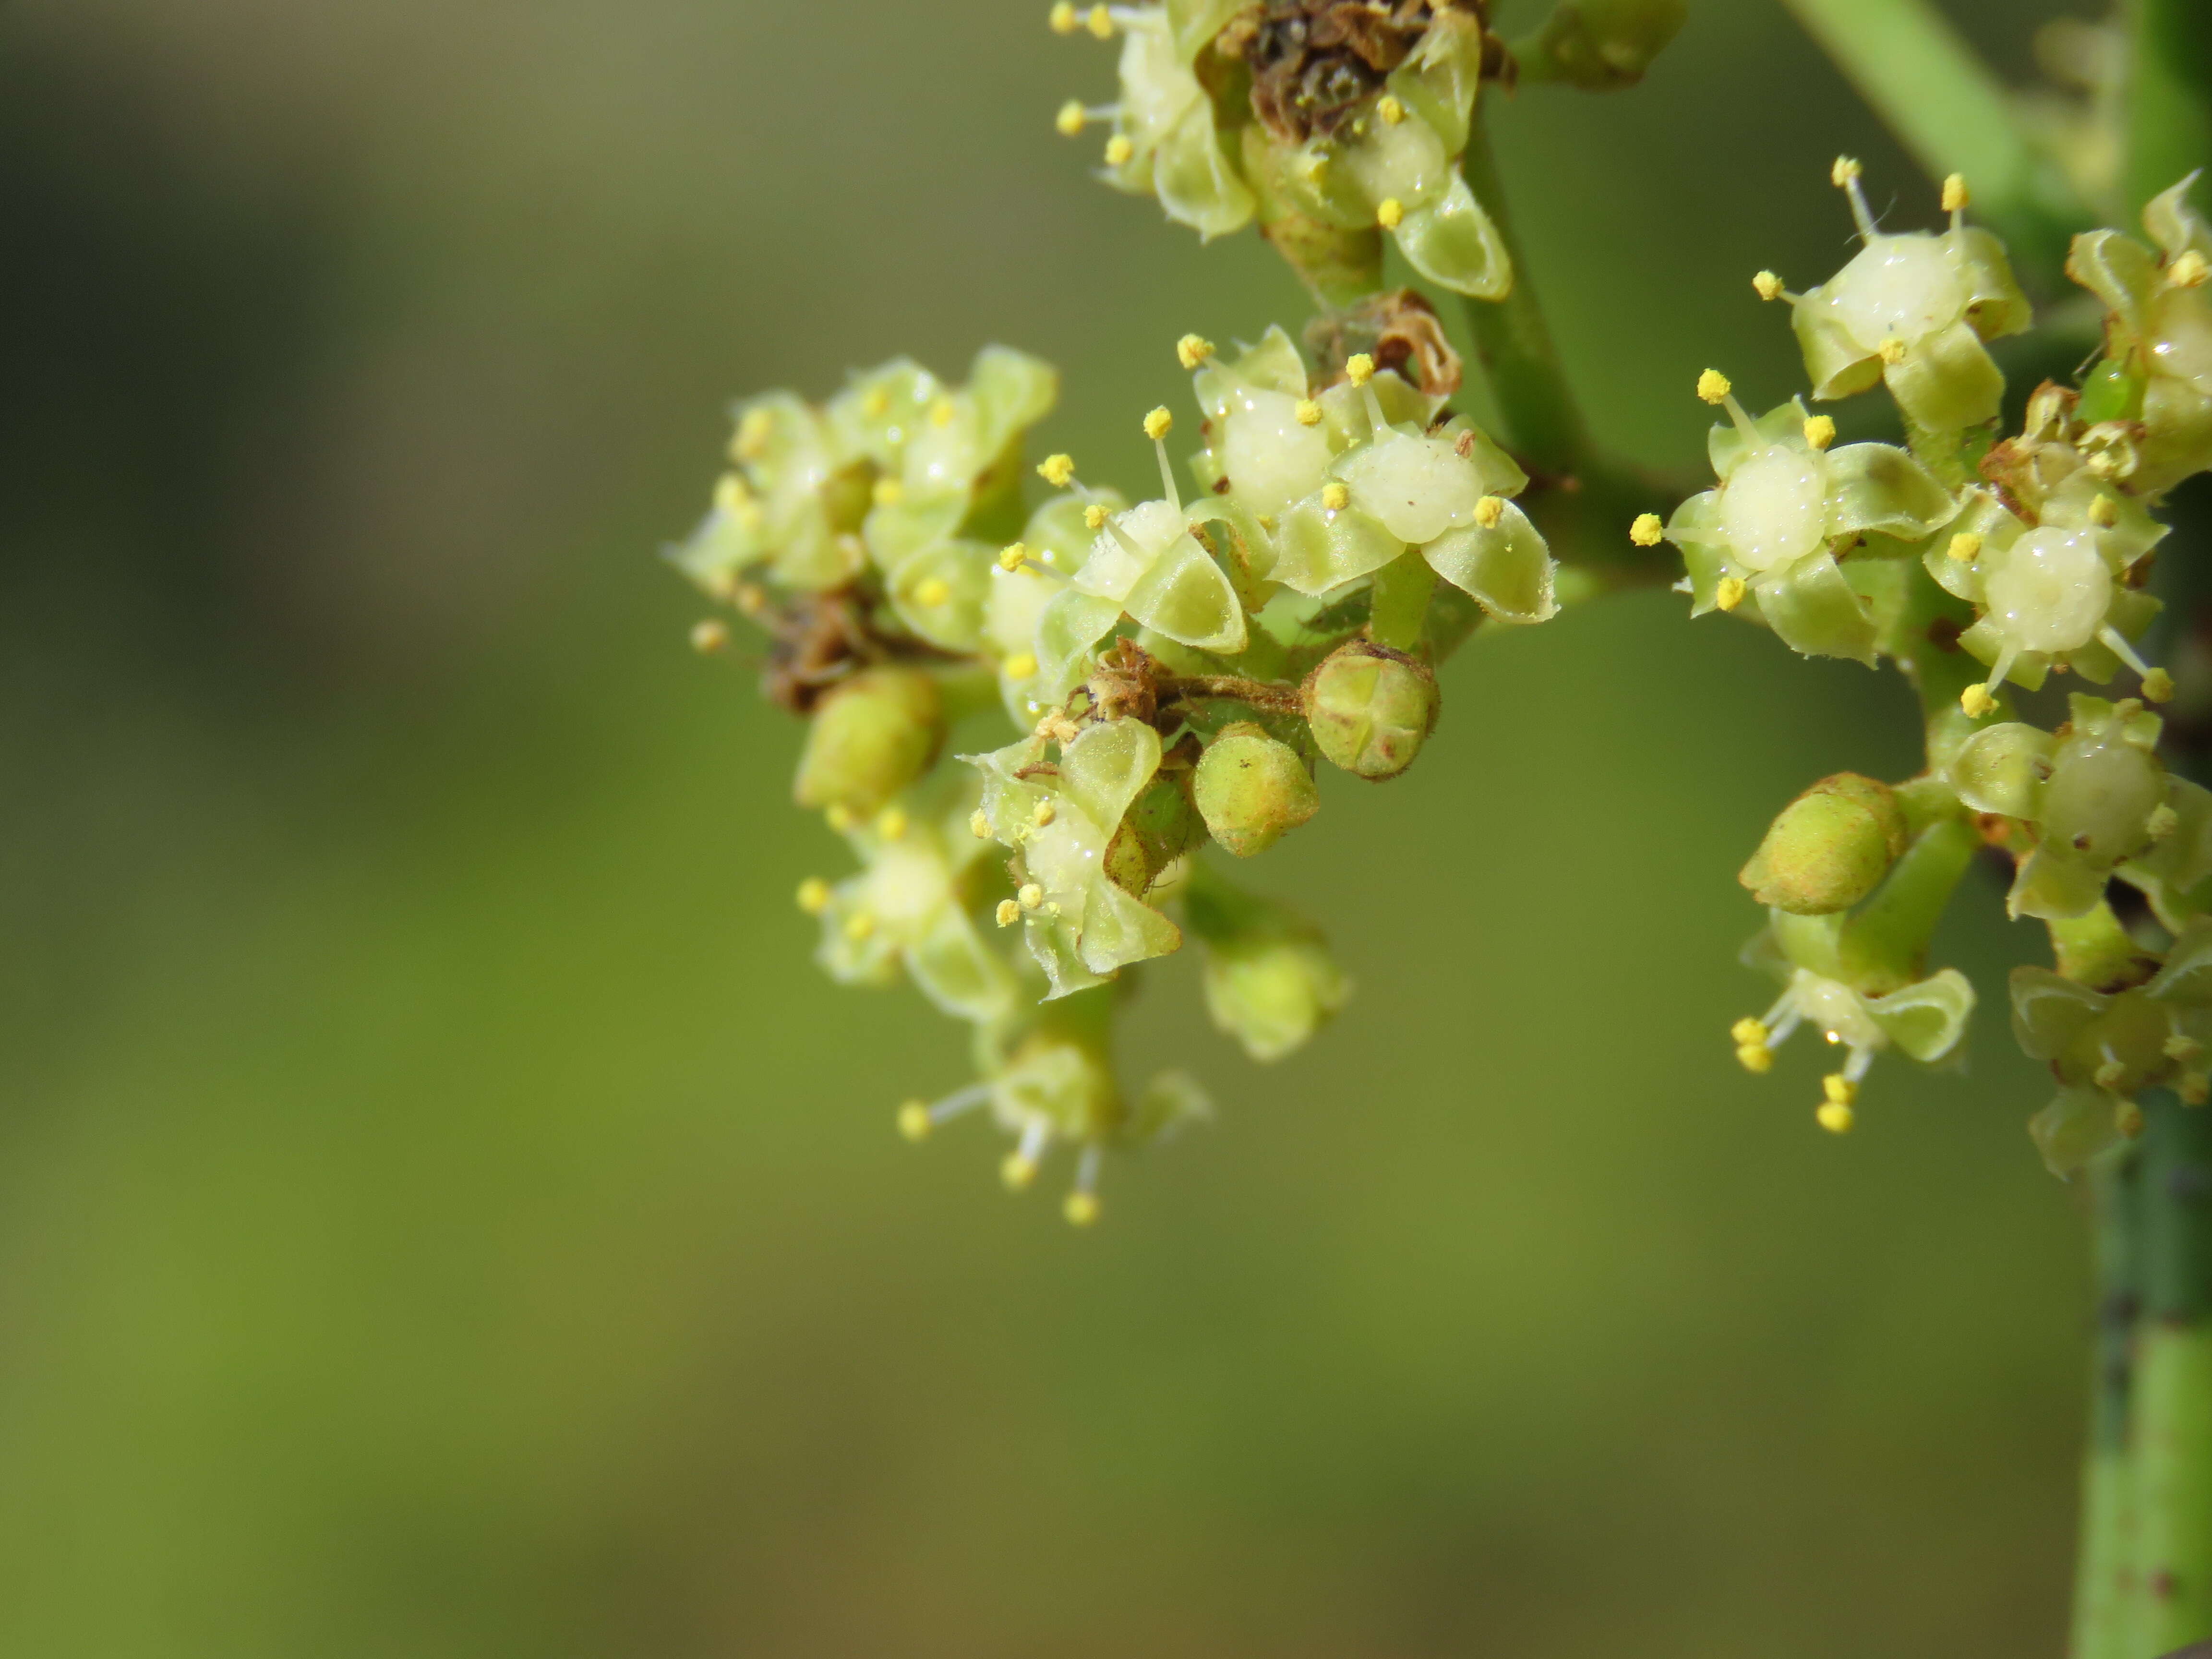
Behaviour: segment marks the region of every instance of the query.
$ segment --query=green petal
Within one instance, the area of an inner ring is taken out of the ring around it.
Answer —
[[[952,1017],[984,1024],[1002,1018],[1013,1011],[1016,988],[1012,976],[1001,956],[986,945],[969,918],[955,905],[946,904],[906,954],[907,968],[915,984],[941,1011]]]
[[[1092,672],[1097,644],[1111,632],[1122,615],[1120,603],[1069,589],[1054,597],[1046,606],[1038,623],[1036,652],[1040,665],[1036,682],[1036,696],[1048,702],[1060,702]]]
[[[1454,176],[1447,191],[1436,201],[1408,210],[1394,234],[1401,252],[1419,273],[1448,289],[1478,299],[1500,301],[1511,290],[1513,274],[1510,257],[1494,223],[1479,204],[1463,178]]]
[[[1085,525],[1085,511],[1093,502],[1105,507],[1109,513],[1122,511],[1127,503],[1117,492],[1102,491],[1056,495],[1035,510],[1024,528],[1021,539],[1038,560],[1062,575],[1071,577],[1080,570],[1091,554],[1097,534]]]
[[[2132,332],[2141,333],[2149,302],[2162,280],[2154,257],[2138,240],[2114,229],[2096,229],[2074,237],[2065,266],[2066,275],[2096,295],[2107,309],[2124,318]]]
[[[2103,898],[2110,871],[2043,845],[2034,849],[2021,863],[2007,898],[2008,914],[2014,919],[2026,915],[2048,921],[2070,920],[2085,915]]]
[[[1459,178],[1445,145],[1435,128],[1409,112],[1407,118],[1395,124],[1376,118],[1364,122],[1365,133],[1341,149],[1330,169],[1342,179],[1370,212],[1385,199],[1395,199],[1409,211],[1443,196]]]
[[[1212,1115],[1212,1103],[1202,1086],[1181,1071],[1164,1071],[1150,1079],[1137,1102],[1127,1132],[1131,1139],[1140,1145],[1166,1136],[1186,1123],[1206,1119]]]
[[[847,386],[825,405],[822,415],[837,455],[845,460],[866,458],[884,471],[896,472],[905,434],[941,391],[936,377],[908,358],[899,358],[850,376]]]
[[[1954,517],[1958,507],[1952,495],[1929,470],[1902,448],[1880,443],[1860,443],[1830,451],[1827,459],[1828,493],[1827,532],[1831,536],[1875,532],[1907,541],[1917,541]]]
[[[1235,171],[1214,130],[1211,104],[1202,100],[1194,105],[1157,147],[1152,157],[1153,185],[1168,217],[1196,228],[1206,240],[1239,229],[1251,220],[1256,202],[1251,191]]]
[[[2032,307],[2013,276],[2003,245],[1991,232],[1975,227],[1963,227],[1944,234],[1939,240],[1948,261],[1960,277],[1968,295],[1965,316],[1980,338],[1987,340],[2025,331],[2033,323]]]
[[[968,389],[975,408],[976,450],[988,460],[1002,452],[1018,435],[1048,416],[1058,400],[1059,372],[1042,359],[1000,345],[986,345],[977,355],[970,368]]]
[[[1553,581],[1555,567],[1543,538],[1518,507],[1508,501],[1495,527],[1474,526],[1452,531],[1420,549],[1423,556],[1441,577],[1473,596],[1490,613],[1509,623],[1530,623],[1545,621],[1558,612]]]
[[[1993,668],[2008,649],[1996,628],[1985,616],[1965,630],[1960,636],[1960,646],[1984,665]],[[2051,659],[2045,653],[2021,652],[2013,659],[2007,681],[2031,690],[2040,689],[2050,672]]]
[[[781,540],[771,560],[769,571],[775,582],[789,588],[820,592],[842,586],[860,572],[866,553],[860,538],[836,535],[820,501],[811,495],[802,507],[778,528]]]
[[[872,562],[881,570],[892,570],[915,554],[948,539],[967,512],[965,497],[951,497],[914,502],[905,501],[872,508],[862,526],[862,538]]]
[[[725,592],[738,573],[763,556],[757,518],[718,509],[710,512],[684,542],[665,550],[668,561],[708,592]]]
[[[1101,876],[1095,881],[1091,892],[1079,945],[1083,964],[1096,974],[1110,974],[1124,965],[1170,954],[1181,948],[1182,932],[1161,913],[1148,907]]]
[[[1283,516],[1275,538],[1276,561],[1270,577],[1299,592],[1316,597],[1381,568],[1402,553],[1406,545],[1373,517],[1352,508],[1331,511],[1322,507],[1318,495],[1290,508]]]
[[[1914,341],[1903,360],[1883,367],[1884,377],[1902,412],[1919,426],[1935,431],[1955,431],[1994,418],[1999,412],[2004,386],[2003,376],[1972,326],[1963,320]]]
[[[1178,642],[1199,649],[1229,654],[1243,652],[1249,641],[1243,610],[1227,576],[1191,535],[1178,538],[1132,587],[1121,607],[1137,622]]]
[[[2117,1126],[2118,1098],[2088,1085],[2067,1087],[2029,1121],[2028,1130],[2051,1173],[2063,1179],[2071,1176],[2123,1139]]]
[[[2212,921],[2199,917],[2177,931],[2178,936],[2168,951],[2165,965],[2147,988],[2148,994],[2169,1002],[2201,1006],[2212,1004]]]
[[[2122,865],[2116,872],[2145,894],[2161,924],[2178,933],[2203,911],[2212,895],[2203,890],[2212,879],[2212,793],[2187,780],[2170,779],[2166,805],[2178,815],[2177,827],[2140,858]],[[2171,972],[2178,955],[2169,952],[2168,969]]]
[[[1868,390],[1881,379],[1880,357],[1867,349],[1845,326],[1824,289],[1803,295],[1792,307],[1792,322],[1816,400],[1832,400]]]
[[[2173,186],[2153,198],[2143,209],[2142,220],[2147,229],[2171,258],[2191,249],[2212,260],[2212,226],[2189,204],[2188,195],[2202,173],[2195,170]]]
[[[902,623],[919,637],[946,650],[964,653],[975,652],[983,642],[985,617],[989,597],[989,574],[994,567],[993,550],[979,542],[950,540],[907,556],[889,576],[886,585],[891,606]]]
[[[2016,1041],[2031,1059],[2047,1061],[2059,1057],[2105,1011],[2112,999],[2045,968],[2023,965],[2012,969],[2009,986],[2012,1007],[2012,1027]]]
[[[1754,586],[1761,615],[1784,642],[1803,654],[1844,657],[1874,665],[1875,628],[1861,599],[1852,590],[1832,556],[1818,552],[1759,579]]]
[[[1949,781],[1963,804],[1971,810],[2032,821],[2040,811],[2043,787],[2057,742],[2051,733],[2024,723],[2005,722],[1978,731],[1961,745],[1949,769]]]
[[[1081,960],[1077,930],[1062,919],[1031,915],[1024,927],[1025,940],[1035,961],[1046,975],[1050,988],[1045,1000],[1053,1000],[1104,983],[1106,977],[1091,971]]]
[[[1147,723],[1125,718],[1088,726],[1062,749],[1060,758],[1060,793],[1105,834],[1109,834],[1158,769],[1161,756],[1160,737]]]
[[[1455,9],[1438,9],[1414,56],[1392,73],[1386,84],[1412,115],[1433,130],[1448,154],[1457,157],[1467,145],[1480,82],[1483,52],[1481,24],[1476,15]]]
[[[1465,457],[1474,467],[1481,489],[1487,493],[1503,496],[1518,495],[1528,485],[1528,475],[1512,458],[1475,423],[1463,416],[1455,417],[1441,428],[1437,434],[1458,447],[1464,446]]]
[[[1976,1000],[1972,984],[1954,968],[1947,969],[1884,996],[1864,998],[1866,1011],[1898,1048],[1917,1060],[1930,1064],[1946,1058],[1961,1040]]]
[[[1166,0],[1165,13],[1171,40],[1179,59],[1190,64],[1220,31],[1248,3],[1249,0]]]

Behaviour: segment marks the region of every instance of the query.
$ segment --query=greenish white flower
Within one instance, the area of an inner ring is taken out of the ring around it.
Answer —
[[[1753,421],[1721,377],[1710,370],[1700,382],[1700,394],[1725,406],[1730,422],[1712,428],[1708,447],[1718,486],[1686,500],[1664,530],[1684,556],[1694,616],[1747,605],[1791,647],[1805,654],[1845,657],[1872,664],[1877,631],[1871,611],[1837,561],[1861,538],[1873,533],[1904,541],[1918,540],[1955,515],[1951,493],[1911,455],[1893,446],[1866,442],[1829,449],[1833,423],[1808,415],[1796,398]]]
[[[2118,397],[2109,406],[2089,409],[2089,419],[2136,422],[2141,432],[2117,480],[2138,495],[2158,495],[2192,474],[2212,467],[2212,227],[2186,201],[2199,174],[2194,173],[2147,204],[2142,220],[2160,252],[2118,231],[2102,228],[2076,236],[2067,264],[2069,275],[2097,295],[2107,307],[2106,362]]]
[[[1861,188],[1859,163],[1846,158],[1838,161],[1832,176],[1847,192],[1863,246],[1836,276],[1802,295],[1784,295],[1777,283],[1771,291],[1793,305],[1793,322],[1817,399],[1841,398],[1884,381],[1909,422],[1929,431],[1953,431],[1993,419],[1999,412],[2004,380],[1984,343],[2027,329],[2031,309],[2012,275],[2003,246],[1995,235],[1964,223],[1965,188],[1955,178],[1944,191],[1952,222],[1944,233],[1885,234],[1877,230]]]

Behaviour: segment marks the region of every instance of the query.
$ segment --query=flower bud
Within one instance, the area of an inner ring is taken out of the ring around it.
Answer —
[[[1905,848],[1907,832],[1904,817],[1888,786],[1859,775],[1844,772],[1821,781],[1801,795],[1779,814],[1738,878],[1762,904],[1796,915],[1819,915],[1845,910],[1871,892]]]
[[[841,806],[857,813],[872,813],[921,775],[933,759],[942,735],[942,702],[936,681],[928,674],[911,669],[878,668],[861,672],[824,699],[813,715],[794,784],[797,804],[811,810]]]
[[[1353,641],[1338,648],[1313,671],[1304,685],[1304,710],[1322,754],[1334,765],[1372,781],[1395,777],[1410,766],[1437,720],[1441,701],[1432,672],[1412,656],[1369,641]]]
[[[1193,795],[1208,830],[1223,847],[1239,858],[1253,856],[1310,818],[1319,808],[1318,793],[1304,759],[1290,746],[1273,738],[1256,725],[1241,721],[1224,728],[1205,751],[1195,773]]]
[[[1141,898],[1172,862],[1205,842],[1206,830],[1191,798],[1191,772],[1183,770],[1157,775],[1131,805],[1108,844],[1103,865],[1109,878],[1124,890]]]
[[[1204,861],[1194,863],[1185,902],[1188,925],[1205,947],[1204,990],[1209,1014],[1217,1028],[1237,1040],[1255,1060],[1264,1063],[1281,1060],[1304,1045],[1346,1002],[1351,988],[1316,928],[1285,905],[1234,886]]]

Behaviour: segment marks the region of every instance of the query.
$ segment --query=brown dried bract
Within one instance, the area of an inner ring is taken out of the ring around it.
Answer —
[[[1433,306],[1416,290],[1403,289],[1368,297],[1346,312],[1317,317],[1305,330],[1305,342],[1320,365],[1324,385],[1343,378],[1343,365],[1351,356],[1364,352],[1371,356],[1377,368],[1391,370],[1429,396],[1449,397],[1462,387],[1463,370],[1462,360],[1447,338]]]
[[[799,715],[809,715],[826,693],[861,668],[892,659],[945,659],[948,654],[912,638],[886,635],[870,625],[866,599],[850,587],[820,592],[801,592],[750,607],[746,613],[770,635],[770,645],[762,681],[764,696],[779,706]]]
[[[1227,25],[1214,43],[1217,52],[1245,60],[1252,70],[1251,105],[1255,116],[1277,137],[1291,144],[1334,134],[1415,49],[1439,9],[1455,9],[1485,16],[1484,0],[1265,0]]]

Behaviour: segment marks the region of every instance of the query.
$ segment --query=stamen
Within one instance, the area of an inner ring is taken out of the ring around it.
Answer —
[[[1024,681],[1036,674],[1039,665],[1034,654],[1026,651],[1008,655],[1000,665],[1001,672],[1007,678]]]
[[[1387,125],[1395,126],[1402,123],[1407,116],[1407,112],[1401,101],[1393,95],[1386,94],[1377,101],[1376,113]]]
[[[1090,1226],[1097,1220],[1101,1206],[1096,1193],[1101,1160],[1101,1150],[1096,1143],[1086,1144],[1079,1158],[1074,1187],[1064,1200],[1063,1213],[1071,1224],[1079,1227]]]
[[[1479,499],[1473,510],[1475,521],[1482,528],[1495,528],[1502,519],[1504,505],[1503,498],[1492,495],[1486,495]]]
[[[1855,222],[1863,240],[1870,242],[1877,233],[1861,185],[1862,165],[1856,159],[1839,156],[1832,167],[1832,183],[1847,192]]]
[[[926,608],[937,608],[947,603],[952,595],[950,584],[942,577],[929,577],[919,583],[914,591],[915,603]]]
[[[1054,32],[1065,35],[1073,34],[1081,26],[1081,21],[1077,9],[1071,0],[1058,0],[1048,13],[1048,24]]]
[[[988,814],[979,806],[970,816],[968,821],[971,834],[978,840],[988,840],[993,838],[993,830]]]
[[[977,1084],[956,1091],[931,1105],[917,1100],[909,1100],[899,1108],[898,1122],[902,1134],[913,1142],[925,1139],[933,1128],[985,1103],[990,1098],[991,1090],[988,1084]]]
[[[1383,229],[1395,230],[1402,223],[1406,210],[1401,200],[1394,197],[1384,198],[1378,205],[1376,210],[1376,222]]]
[[[1055,489],[1066,489],[1075,477],[1075,464],[1071,455],[1060,452],[1048,456],[1036,468],[1037,474]]]
[[[832,900],[832,890],[828,882],[818,877],[811,877],[799,883],[795,896],[799,908],[808,915],[818,916],[827,910]]]
[[[1803,423],[1802,434],[1807,443],[1814,450],[1826,450],[1832,442],[1838,431],[1833,418],[1825,415],[1809,416]]]
[[[718,618],[708,617],[702,620],[690,629],[690,641],[694,649],[702,654],[714,654],[727,648],[732,636],[727,624]]]
[[[1629,538],[1633,544],[1647,548],[1656,546],[1663,539],[1663,523],[1656,514],[1647,512],[1637,516],[1629,529]]]
[[[1741,578],[1730,574],[1723,577],[1717,586],[1715,599],[1716,607],[1725,612],[1731,612],[1740,605],[1747,591],[1747,585]]]
[[[2166,276],[2169,283],[2177,288],[2190,289],[2203,286],[2212,275],[2212,264],[2203,252],[2191,248],[2177,257],[2167,268]]]
[[[1154,441],[1163,483],[1164,498],[1177,513],[1182,512],[1179,492],[1164,441],[1173,425],[1173,416],[1165,406],[1156,408],[1146,416],[1143,424],[1146,434]]]
[[[1178,340],[1176,349],[1179,364],[1187,370],[1194,370],[1215,356],[1216,349],[1213,343],[1195,333],[1187,333]]]
[[[1340,481],[1330,480],[1321,491],[1323,507],[1331,512],[1343,510],[1349,506],[1350,495],[1349,488]]]
[[[1018,1148],[1005,1159],[1001,1166],[1002,1179],[1010,1190],[1024,1190],[1034,1181],[1042,1155],[1049,1140],[1051,1131],[1049,1124],[1042,1118],[1032,1118],[1025,1126]]]
[[[1311,398],[1299,400],[1294,408],[1294,417],[1299,424],[1309,427],[1319,424],[1323,417],[1322,406]]]
[[[1942,210],[1952,216],[1952,229],[1960,228],[1964,210],[1971,204],[1971,194],[1963,173],[1953,173],[1947,176],[1942,184],[1941,203]]]
[[[1007,899],[1000,902],[994,911],[994,919],[997,925],[1002,928],[1012,926],[1020,919],[1021,908],[1017,901]]]
[[[1761,301],[1771,301],[1783,297],[1784,291],[1783,281],[1778,274],[1770,270],[1762,270],[1754,275],[1751,283]]]
[[[1113,36],[1115,26],[1114,14],[1106,4],[1101,3],[1093,5],[1085,19],[1085,26],[1093,37],[1101,40],[1110,40]]]
[[[1106,166],[1117,168],[1127,166],[1133,155],[1133,143],[1125,135],[1116,134],[1109,140],[1104,149],[1103,156]]]
[[[1054,127],[1063,137],[1073,137],[1080,136],[1086,124],[1086,112],[1079,100],[1070,100],[1062,105],[1055,116]]]
[[[1947,548],[1947,555],[1950,559],[1962,562],[1970,562],[1978,556],[1984,544],[1982,537],[1975,532],[1960,532],[1952,536]]]

